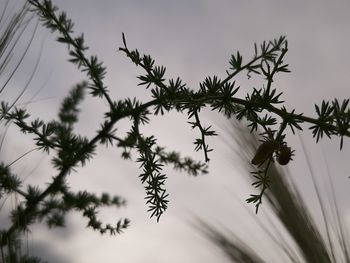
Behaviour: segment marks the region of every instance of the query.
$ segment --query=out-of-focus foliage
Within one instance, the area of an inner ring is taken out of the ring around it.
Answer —
[[[271,164],[268,172],[272,182],[266,193],[267,204],[270,209],[266,209],[283,225],[285,231],[280,231],[270,219],[268,224],[260,222],[261,230],[269,239],[271,243],[271,251],[280,256],[280,262],[300,262],[325,263],[350,262],[350,255],[348,235],[348,228],[345,227],[341,212],[338,207],[334,192],[332,194],[329,201],[334,207],[335,214],[331,211],[327,210],[324,197],[318,188],[314,174],[311,175],[318,198],[323,218],[320,220],[325,222],[325,231],[323,235],[320,225],[316,223],[308,208],[295,185],[291,181],[288,174],[274,164]],[[268,262],[265,255],[247,241],[226,230],[224,232],[220,230],[215,226],[200,221],[200,231],[224,253],[231,262],[240,263],[244,263],[248,262],[253,263]],[[232,129],[229,133],[231,139],[246,147],[240,150],[240,156],[243,162],[247,162],[250,158],[250,154],[255,151],[259,144],[257,136],[246,136],[246,129],[239,123],[233,122]],[[329,186],[333,192],[331,179],[328,174],[330,182]],[[255,168],[251,166],[247,169]]]

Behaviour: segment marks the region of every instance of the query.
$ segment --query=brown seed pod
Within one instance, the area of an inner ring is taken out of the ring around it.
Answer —
[[[282,145],[279,150],[279,151],[278,155],[277,160],[280,165],[284,165],[288,164],[291,159],[292,161],[292,156],[293,154],[291,148],[285,145]]]
[[[270,140],[263,142],[258,148],[254,157],[251,162],[255,165],[259,165],[263,164],[266,160],[272,156],[273,152],[279,148],[279,143],[273,140]]]

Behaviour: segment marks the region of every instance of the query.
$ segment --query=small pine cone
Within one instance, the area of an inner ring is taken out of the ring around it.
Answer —
[[[280,165],[284,165],[288,164],[291,159],[292,161],[292,156],[293,154],[291,148],[286,146],[287,145],[284,145],[280,147],[278,155],[277,160]]]
[[[273,140],[270,140],[263,142],[258,148],[254,157],[251,162],[255,165],[259,165],[263,164],[266,160],[272,156],[273,152],[279,148],[279,143]]]

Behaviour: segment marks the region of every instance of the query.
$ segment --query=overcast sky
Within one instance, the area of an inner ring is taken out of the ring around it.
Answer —
[[[151,54],[157,63],[167,67],[167,77],[179,76],[191,87],[198,88],[198,83],[209,75],[225,76],[230,55],[240,49],[246,62],[253,54],[253,44],[286,35],[289,43],[289,51],[285,59],[293,73],[280,75],[273,84],[281,91],[289,107],[313,116],[314,104],[326,99],[349,98],[350,68],[350,1],[297,0],[293,1],[269,0],[176,0],[121,1],[113,0],[55,0],[55,4],[75,22],[75,33],[83,32],[89,49],[89,54],[96,54],[107,68],[106,82],[112,96],[116,100],[130,96],[146,101],[150,95],[143,87],[138,87],[136,77],[140,72],[123,53],[116,51],[122,45],[121,34],[125,33],[129,48],[137,48],[141,53]],[[97,158],[69,178],[70,187],[77,190],[90,190],[97,193],[104,191],[125,197],[128,201],[127,209],[102,211],[103,221],[112,223],[123,217],[131,218],[131,226],[124,234],[114,237],[100,236],[85,227],[86,221],[78,214],[71,214],[67,219],[68,229],[49,231],[44,227],[36,226],[29,238],[33,251],[39,250],[48,262],[70,262],[79,263],[102,262],[145,263],[226,262],[218,250],[212,247],[190,224],[196,216],[206,221],[230,228],[244,239],[256,243],[258,252],[265,252],[268,262],[275,262],[272,247],[265,243],[264,238],[244,212],[242,205],[252,191],[244,177],[248,175],[235,159],[229,146],[218,138],[208,141],[214,149],[210,163],[210,175],[195,178],[168,170],[167,188],[170,194],[169,208],[158,223],[149,218],[144,200],[144,190],[138,178],[138,164],[120,160],[120,150],[113,148],[99,148]],[[29,99],[40,87],[44,87],[37,97],[38,101],[29,107],[33,115],[49,120],[55,116],[60,102],[74,84],[86,77],[68,62],[67,47],[54,41],[57,35],[51,35],[47,29],[39,27],[35,39],[19,74],[13,79],[8,96],[18,94],[37,58],[43,45],[38,72],[23,100]],[[329,164],[346,221],[350,222],[348,199],[350,170],[348,160],[350,143],[345,139],[344,150],[339,152],[339,140],[326,141],[316,145],[306,127],[302,136],[318,176],[325,172],[325,161]],[[203,158],[202,153],[194,154],[192,142],[198,133],[190,129],[186,117],[172,113],[161,118],[156,118],[143,130],[147,134],[156,133],[160,144],[198,159]],[[87,136],[94,134],[107,107],[101,100],[87,98],[83,105],[78,131]],[[305,165],[305,160],[297,137],[290,137],[290,144],[298,153],[290,167],[292,175],[312,205],[315,199]],[[50,168],[50,159],[34,153],[15,167],[25,176],[27,171],[36,167],[32,163],[41,163],[27,181],[44,183],[50,181],[54,171]],[[32,145],[29,140],[17,138],[13,127],[9,141],[4,147],[10,149],[4,159],[12,160],[19,154],[31,149]],[[205,123],[213,123],[222,137],[226,132],[220,128],[223,118],[205,112],[202,117]],[[242,95],[252,89],[252,83],[240,77]],[[117,129],[121,132],[128,130],[128,123],[123,121]],[[0,0],[0,6],[6,1]]]

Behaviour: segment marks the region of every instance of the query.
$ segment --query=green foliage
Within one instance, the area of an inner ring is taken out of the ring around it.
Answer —
[[[190,89],[180,78],[165,80],[166,67],[158,65],[151,56],[141,54],[137,49],[133,50],[129,49],[124,34],[122,35],[123,47],[119,48],[135,65],[143,69],[144,73],[137,77],[140,85],[151,91],[152,99],[147,102],[141,102],[136,97],[117,101],[110,97],[108,89],[104,83],[106,69],[96,56],[88,56],[84,36],[74,37],[73,22],[49,0],[28,0],[32,12],[36,13],[46,28],[58,35],[57,41],[67,45],[70,57],[69,61],[86,74],[88,80],[76,85],[62,103],[57,120],[48,122],[38,119],[30,121],[30,114],[23,108],[13,107],[7,102],[1,102],[0,119],[13,123],[25,134],[32,134],[38,149],[46,153],[54,153],[52,163],[57,172],[45,190],[29,184],[24,191],[23,183],[9,170],[9,165],[1,164],[0,189],[2,193],[14,192],[20,195],[25,201],[12,211],[12,226],[1,233],[0,246],[8,245],[8,240],[15,234],[28,229],[33,222],[44,220],[51,227],[64,226],[64,215],[73,209],[81,212],[88,220],[88,226],[102,234],[108,232],[112,234],[119,233],[129,225],[128,219],[121,219],[113,226],[109,224],[105,225],[97,219],[97,208],[103,205],[122,205],[126,203],[119,197],[110,198],[105,194],[100,198],[86,191],[74,193],[69,190],[66,183],[67,178],[77,167],[85,165],[95,154],[97,145],[114,146],[122,149],[121,158],[131,159],[135,153],[141,170],[139,177],[146,193],[145,197],[151,217],[156,217],[157,221],[167,208],[169,200],[165,185],[167,176],[162,171],[163,165],[173,165],[175,169],[182,170],[194,175],[207,173],[207,163],[210,159],[209,154],[212,150],[208,144],[208,137],[217,135],[211,125],[205,126],[200,119],[200,111],[207,107],[222,114],[228,118],[246,119],[251,130],[262,129],[261,139],[264,143],[271,141],[277,146],[267,153],[262,151],[263,161],[255,163],[261,168],[254,173],[256,181],[252,184],[259,189],[261,193],[252,195],[247,201],[255,204],[257,212],[262,202],[262,198],[271,181],[267,172],[271,163],[276,160],[283,164],[289,163],[292,153],[285,140],[287,127],[294,133],[295,129],[302,129],[301,124],[305,122],[310,124],[317,141],[325,134],[329,136],[339,136],[343,146],[343,136],[350,136],[349,127],[350,113],[347,100],[341,103],[336,100],[332,103],[323,102],[321,109],[316,105],[317,118],[306,117],[284,107],[281,99],[282,93],[272,87],[275,74],[289,72],[288,66],[283,60],[288,50],[288,43],[284,36],[269,42],[264,42],[259,46],[255,44],[253,58],[246,62],[239,52],[231,56],[226,78],[222,79],[216,76],[208,77],[199,85],[199,90]],[[168,152],[157,144],[157,139],[153,136],[146,137],[142,133],[142,127],[148,124],[152,115],[164,114],[173,110],[187,115],[190,126],[199,133],[194,142],[194,150],[203,152],[205,162],[196,162],[189,158],[181,158],[179,154],[172,151]],[[74,124],[78,121],[79,105],[87,91],[91,96],[105,100],[109,107],[95,136],[90,138],[75,133]],[[249,79],[252,75],[261,75],[266,83],[261,89],[255,89],[243,98],[235,96],[240,87],[232,80],[238,73],[246,73]],[[129,119],[132,125],[124,137],[116,137],[115,126],[123,119]],[[284,160],[280,161],[283,154]]]

